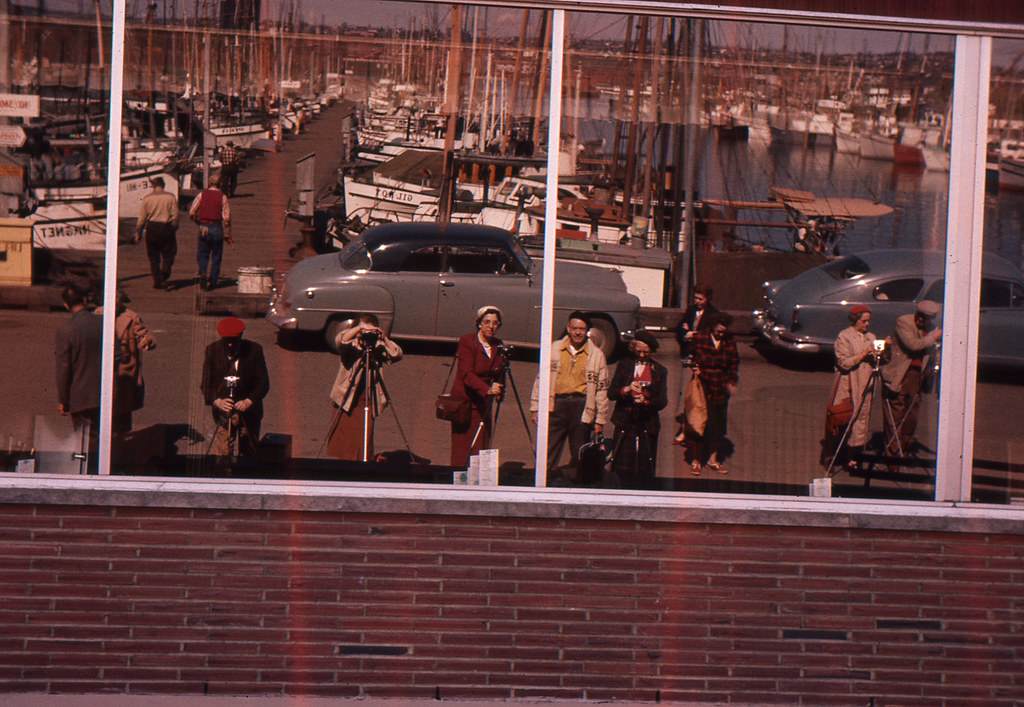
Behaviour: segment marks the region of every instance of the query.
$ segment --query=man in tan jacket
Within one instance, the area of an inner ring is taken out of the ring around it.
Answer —
[[[143,200],[137,226],[136,243],[145,233],[145,243],[153,280],[153,287],[157,289],[170,289],[169,279],[177,251],[176,233],[178,222],[178,205],[176,196],[166,191],[163,177],[158,176],[151,179],[152,191]]]
[[[550,471],[555,468],[567,438],[569,443],[572,466],[578,477],[579,448],[588,441],[592,433],[601,433],[608,420],[609,409],[607,364],[603,351],[588,339],[589,321],[582,312],[574,311],[569,315],[565,336],[553,345],[551,361],[551,388],[548,451],[548,464]],[[533,387],[530,407],[534,423],[539,409],[539,375]]]
[[[892,415],[883,415],[885,425],[886,453],[892,456],[907,456],[914,441],[920,404],[919,395],[928,376],[930,360],[936,344],[941,338],[942,330],[934,324],[941,311],[940,305],[930,300],[923,300],[918,303],[914,313],[901,316],[897,320],[890,361],[883,364],[881,372],[885,383],[884,394],[889,403]]]

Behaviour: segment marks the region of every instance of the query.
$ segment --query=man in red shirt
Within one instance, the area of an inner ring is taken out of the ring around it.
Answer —
[[[189,209],[189,216],[199,224],[199,238],[197,248],[198,280],[202,290],[211,290],[217,288],[222,258],[224,242],[233,243],[230,228],[231,213],[227,196],[220,189],[220,176],[212,178],[210,187],[200,192],[193,201]]]

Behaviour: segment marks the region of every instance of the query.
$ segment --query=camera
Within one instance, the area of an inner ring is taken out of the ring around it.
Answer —
[[[647,389],[650,387],[651,383],[650,381],[635,381],[638,386],[642,391]]]
[[[509,358],[511,354],[515,349],[514,345],[505,344],[501,344],[496,347],[498,353],[505,358]]]
[[[372,349],[376,347],[380,339],[380,332],[373,330],[362,330],[358,336],[360,342],[365,349]]]
[[[224,379],[227,388],[225,397],[234,402],[237,394],[237,386],[240,379],[239,376],[229,375],[224,377]]]
[[[884,352],[886,347],[886,341],[883,339],[874,339],[872,342],[873,350],[876,354],[880,354]]]

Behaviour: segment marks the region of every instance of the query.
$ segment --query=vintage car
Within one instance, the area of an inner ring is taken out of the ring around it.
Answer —
[[[891,335],[899,316],[913,311],[917,302],[926,299],[942,303],[944,292],[944,252],[894,249],[867,252],[844,257],[804,272],[789,280],[764,282],[764,307],[753,312],[755,328],[773,346],[796,353],[831,352],[836,335],[848,325],[847,312],[852,304],[867,303],[872,309],[871,330],[878,336]],[[979,361],[985,365],[1024,366],[1024,275],[1007,260],[990,253],[984,256],[981,301]]]
[[[453,340],[473,329],[476,309],[484,305],[496,305],[505,315],[500,335],[506,343],[527,347],[539,347],[542,268],[528,256],[512,233],[498,228],[466,224],[398,223],[372,228],[339,252],[305,259],[289,270],[282,288],[274,293],[266,319],[283,331],[321,332],[332,349],[337,332],[351,325],[358,314],[366,312],[377,315],[384,329],[399,339]],[[610,268],[566,262],[556,262],[555,334],[563,329],[566,315],[577,308],[588,313],[592,321],[591,339],[610,355],[623,335],[636,329],[640,301],[627,292],[620,273]]]

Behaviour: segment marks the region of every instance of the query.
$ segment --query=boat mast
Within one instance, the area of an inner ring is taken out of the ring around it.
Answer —
[[[451,214],[454,173],[454,142],[457,125],[461,70],[462,26],[460,5],[456,4],[452,8],[451,45],[448,56],[444,110],[446,119],[446,127],[443,153],[444,157],[444,167],[438,205],[437,223],[449,223]]]
[[[511,128],[514,124],[517,107],[519,88],[519,82],[525,50],[530,11],[524,9],[520,29],[518,47],[516,53],[508,100],[505,104],[509,119],[509,125],[503,125],[503,131],[501,145],[501,154],[506,155],[508,151]]]

